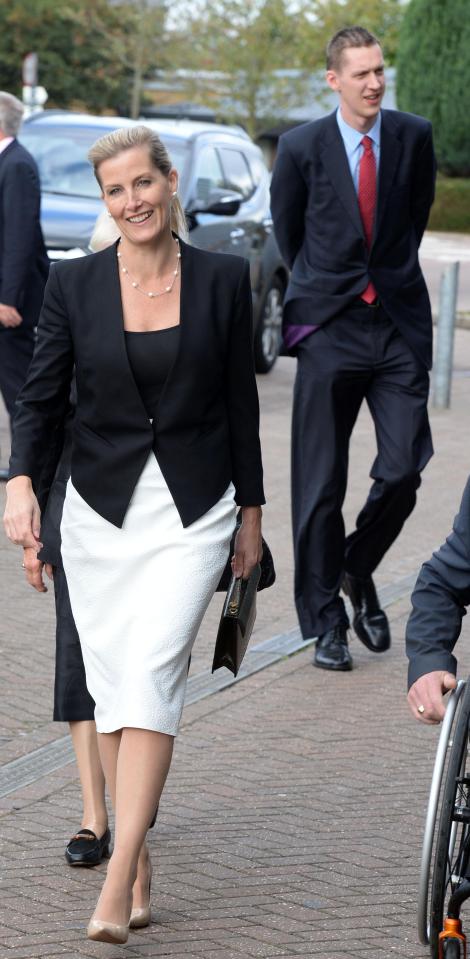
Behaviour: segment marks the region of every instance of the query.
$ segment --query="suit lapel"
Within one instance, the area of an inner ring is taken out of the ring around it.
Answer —
[[[377,204],[372,245],[376,241],[379,231],[389,192],[394,180],[395,174],[402,152],[402,144],[395,134],[394,125],[387,112],[382,111],[382,117],[380,137],[380,160],[378,178]]]
[[[349,216],[355,228],[361,236],[364,236],[356,192],[350,170],[346,152],[336,118],[336,112],[329,116],[330,121],[320,149],[323,165],[335,191]]]

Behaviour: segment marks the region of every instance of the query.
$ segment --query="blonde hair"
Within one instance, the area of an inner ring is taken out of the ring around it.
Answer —
[[[120,153],[134,147],[144,146],[148,147],[152,165],[167,178],[173,165],[167,150],[160,138],[152,129],[143,125],[135,125],[135,126],[120,128],[99,138],[93,145],[89,151],[88,158],[93,167],[95,176],[101,186],[99,175],[99,168],[101,163],[116,156]],[[178,196],[172,196],[170,211],[170,224],[171,230],[183,239],[187,239],[188,230],[184,211]]]
[[[92,252],[97,252],[106,248],[116,241],[121,236],[113,219],[109,217],[107,211],[103,210],[97,218],[91,238],[89,243],[89,247]]]

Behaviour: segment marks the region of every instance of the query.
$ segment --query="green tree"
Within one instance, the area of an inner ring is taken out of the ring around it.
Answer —
[[[21,95],[21,68],[23,56],[30,51],[37,51],[39,58],[39,82],[47,89],[49,96],[48,106],[84,108],[97,112],[107,111],[114,112],[122,109],[128,98],[129,71],[122,67],[125,48],[125,25],[120,11],[108,4],[107,0],[77,0],[73,3],[58,4],[55,0],[18,0],[13,5],[7,0],[0,0],[0,86]]]
[[[260,116],[279,116],[306,97],[307,74],[302,68],[302,31],[309,29],[304,10],[298,8],[294,16],[285,0],[209,0],[203,8],[196,11],[192,18],[179,33],[179,43],[173,43],[173,62],[190,70],[187,83],[188,94],[212,103],[220,115],[229,120],[239,119],[244,122],[250,134],[255,135],[258,129]]]
[[[139,117],[143,90],[144,79],[152,74],[157,66],[161,67],[166,65],[165,56],[166,41],[165,30],[165,22],[167,11],[165,0],[114,0],[113,6],[119,10],[125,24],[123,51],[121,55],[122,64],[126,72],[131,76],[129,113],[132,118]]]
[[[411,0],[406,11],[400,36],[397,64],[397,95],[399,108],[427,117],[432,121],[437,158],[441,171],[452,176],[470,176],[470,88],[468,82],[468,51],[470,47],[470,20],[467,0]]]
[[[47,89],[49,96],[47,107],[84,109],[94,113],[115,112],[139,114],[143,80],[159,65],[163,65],[165,0],[76,0],[62,3],[52,0],[0,0],[0,87],[21,95],[21,70],[23,55],[34,50],[39,56],[39,83]]]

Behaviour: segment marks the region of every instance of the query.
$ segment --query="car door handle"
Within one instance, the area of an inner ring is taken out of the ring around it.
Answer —
[[[232,241],[235,241],[244,237],[245,235],[245,230],[242,228],[234,228],[230,233],[230,237]]]

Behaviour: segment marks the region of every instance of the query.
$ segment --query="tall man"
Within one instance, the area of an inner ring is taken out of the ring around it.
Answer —
[[[16,97],[0,91],[0,389],[8,414],[12,416],[16,397],[25,380],[34,347],[36,325],[40,311],[49,264],[39,221],[40,205],[40,187],[38,173],[34,159],[15,139],[25,111],[22,104]],[[2,472],[0,478],[7,478]]]
[[[340,589],[350,596],[354,611],[354,630],[369,650],[380,653],[391,645],[387,618],[379,606],[371,575],[414,507],[420,474],[433,452],[427,408],[432,346],[432,324],[429,298],[418,260],[418,251],[434,196],[435,166],[430,122],[416,116],[380,108],[385,88],[383,57],[379,41],[362,27],[340,30],[328,44],[326,80],[339,95],[339,108],[332,114],[282,135],[272,181],[272,212],[278,244],[292,271],[285,302],[284,333],[286,345],[299,358],[294,395],[292,450],[292,483],[296,606],[304,638],[318,636],[313,664],[326,669],[347,670],[353,666],[347,643],[348,621]],[[364,398],[374,419],[378,451],[370,472],[373,482],[367,501],[358,516],[355,531],[345,538],[342,507],[346,489],[349,439]]]

